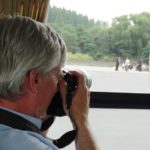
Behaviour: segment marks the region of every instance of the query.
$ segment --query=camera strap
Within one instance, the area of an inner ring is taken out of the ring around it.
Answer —
[[[18,115],[13,113],[6,110],[0,109],[0,124],[3,124],[11,127],[17,129],[21,130],[25,130],[35,132],[42,135],[43,136],[44,136],[40,129],[35,125],[31,122]],[[71,131],[70,131],[61,136],[59,139],[53,140],[53,144],[57,146],[59,148],[63,148],[68,145],[75,139],[77,134],[77,130],[73,130]]]

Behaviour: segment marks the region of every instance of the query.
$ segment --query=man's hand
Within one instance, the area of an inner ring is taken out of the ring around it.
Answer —
[[[76,149],[79,150],[97,150],[96,145],[90,131],[88,123],[88,116],[90,97],[90,92],[87,86],[86,87],[85,77],[83,73],[79,71],[70,71],[71,74],[76,77],[77,81],[77,86],[76,90],[72,93],[72,102],[71,106],[69,110],[67,110],[66,99],[66,93],[67,93],[66,89],[67,83],[65,83],[62,79],[59,84],[59,89],[61,93],[63,101],[63,106],[66,113],[70,118],[72,122],[74,127],[77,128],[78,131],[76,141]]]

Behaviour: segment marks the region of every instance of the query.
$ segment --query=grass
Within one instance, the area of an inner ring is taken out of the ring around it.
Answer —
[[[109,60],[108,57],[100,60],[95,61],[94,59],[93,61],[93,58],[87,54],[76,53],[74,54],[70,52],[68,52],[67,55],[67,64],[74,65],[74,64],[77,65],[81,65],[96,66],[107,67],[111,67],[115,65],[115,61],[114,63],[111,58],[111,60]]]

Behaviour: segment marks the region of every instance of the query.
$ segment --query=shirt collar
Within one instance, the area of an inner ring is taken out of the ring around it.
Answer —
[[[0,106],[0,109],[3,109],[13,113],[22,117],[31,122],[39,128],[41,128],[42,123],[41,119],[36,118],[22,113],[18,112],[15,111],[4,107]]]

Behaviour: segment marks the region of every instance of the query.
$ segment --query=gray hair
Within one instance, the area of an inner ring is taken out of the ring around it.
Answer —
[[[28,73],[31,69],[37,69],[40,73],[45,74],[49,72],[56,67],[61,67],[64,65],[66,58],[66,47],[64,42],[56,31],[54,31],[51,27],[47,26],[28,17],[24,17],[20,16],[12,17],[4,17],[0,19],[0,96],[9,100],[13,100],[12,94],[15,95],[22,94],[21,86]]]

